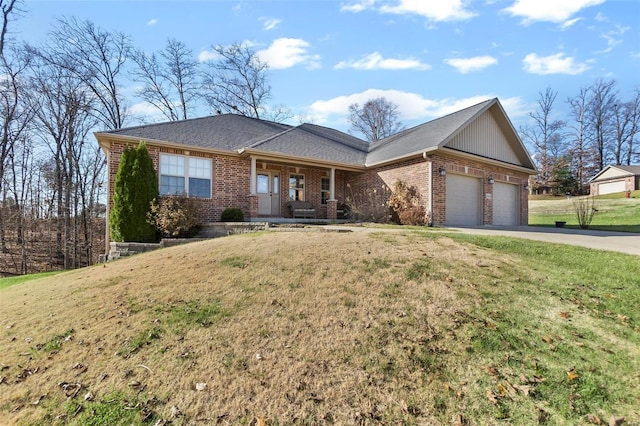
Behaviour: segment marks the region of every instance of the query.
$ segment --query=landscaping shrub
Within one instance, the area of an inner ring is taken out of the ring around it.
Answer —
[[[379,223],[387,223],[391,217],[388,203],[389,193],[387,187],[375,188],[356,186],[352,187],[350,183],[347,183],[348,194],[345,201],[346,206],[351,218],[355,220],[368,221]]]
[[[583,198],[579,198],[573,202],[574,210],[578,220],[579,225],[581,229],[588,229],[590,225],[597,210],[594,197],[585,197]]]
[[[244,220],[244,216],[242,210],[239,208],[227,208],[222,212],[221,217],[221,221],[224,222],[243,222]]]
[[[141,142],[137,148],[127,147],[123,152],[115,180],[113,198],[113,204],[109,218],[111,237],[114,241],[123,242],[152,242],[156,240],[156,229],[147,222],[147,214],[150,209],[150,204],[158,195],[158,179],[151,159],[145,144]]]
[[[195,235],[199,229],[200,219],[200,204],[197,199],[191,198],[184,196],[168,196],[152,201],[150,210],[147,215],[148,222],[154,226],[159,231],[162,236],[174,238],[183,237],[191,237]]]
[[[389,206],[392,212],[392,219],[398,223],[405,225],[416,225],[421,226],[428,223],[428,218],[423,204],[422,204],[420,195],[415,186],[409,186],[405,181],[397,181],[394,185],[393,191],[389,199]]]

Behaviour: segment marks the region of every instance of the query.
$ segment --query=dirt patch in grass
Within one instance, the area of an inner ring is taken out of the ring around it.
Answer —
[[[254,417],[264,417],[271,424],[493,424],[504,418],[515,423],[581,421],[589,415],[604,419],[621,413],[638,422],[637,392],[622,396],[613,386],[613,397],[603,397],[601,385],[610,385],[594,355],[605,342],[599,334],[567,327],[567,319],[549,312],[549,307],[570,311],[573,303],[547,291],[540,292],[537,280],[545,279],[522,258],[453,239],[439,233],[381,232],[363,233],[282,232],[230,237],[166,249],[1,290],[0,314],[0,377],[0,423],[45,424],[99,424],[127,413],[126,423],[139,424],[166,420],[178,424],[249,424]],[[633,368],[632,356],[639,346],[631,326],[620,323],[619,344],[608,338],[605,344]],[[619,377],[620,386],[639,391],[637,376]],[[615,320],[580,311],[603,329]],[[605,358],[613,375],[624,372],[613,357]],[[565,375],[573,367],[580,378],[567,382]],[[53,342],[52,350],[40,350]]]

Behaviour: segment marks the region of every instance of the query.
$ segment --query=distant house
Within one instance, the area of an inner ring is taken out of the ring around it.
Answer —
[[[627,166],[619,165],[609,165],[597,174],[589,181],[590,185],[590,195],[601,195],[620,192],[631,191],[640,189],[640,165],[631,165]]]
[[[158,172],[161,195],[184,193],[201,198],[207,221],[219,221],[223,209],[233,207],[241,208],[249,221],[260,221],[291,216],[286,204],[292,200],[303,200],[310,203],[317,212],[317,218],[332,220],[338,217],[338,207],[355,191],[391,188],[400,179],[417,187],[434,225],[526,225],[528,218],[527,188],[528,176],[536,173],[533,162],[498,99],[491,99],[407,130],[371,144],[337,130],[311,124],[294,126],[230,114],[141,126],[95,133],[96,138],[108,158],[108,206],[112,206],[112,190],[121,155],[125,148],[145,141]]]

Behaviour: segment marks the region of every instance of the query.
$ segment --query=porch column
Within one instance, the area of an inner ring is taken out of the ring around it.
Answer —
[[[250,179],[250,195],[256,195],[256,183],[257,179],[256,174],[257,174],[256,169],[256,159],[255,157],[251,157]]]
[[[329,190],[330,192],[329,196],[329,200],[334,200],[336,199],[335,194],[335,168],[331,168],[330,171],[330,186]]]
[[[335,195],[335,168],[331,168],[330,175],[329,200],[327,200],[327,220],[337,220],[337,206],[338,202]]]

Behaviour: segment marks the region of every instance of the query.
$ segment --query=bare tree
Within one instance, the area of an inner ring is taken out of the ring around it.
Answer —
[[[130,53],[131,47],[129,37],[121,33],[102,30],[90,21],[80,21],[75,18],[60,19],[50,35],[50,43],[42,49],[36,50],[46,61],[70,72],[89,88],[98,103],[91,111],[104,127],[116,129],[123,127],[127,117],[126,104],[120,81],[123,75],[125,63]]]
[[[630,165],[632,160],[634,149],[634,141],[640,130],[640,89],[636,89],[634,98],[630,101],[619,104],[614,104],[613,109],[614,133],[614,142],[613,149],[614,163],[620,165],[625,164]]]
[[[535,179],[535,186],[542,188],[554,187],[553,181],[555,178],[554,170],[557,162],[562,156],[563,152],[562,146],[563,138],[562,131],[566,123],[561,120],[554,120],[552,114],[553,108],[557,95],[557,91],[553,91],[550,87],[547,87],[544,92],[539,92],[538,107],[536,111],[529,114],[533,121],[533,125],[521,129],[524,138],[531,144],[535,151],[535,158],[539,172]]]
[[[132,58],[138,67],[133,71],[134,78],[144,86],[137,92],[141,98],[156,108],[170,121],[174,121],[188,118],[189,112],[194,107],[193,102],[198,98],[198,63],[194,56],[193,51],[187,48],[185,44],[174,39],[169,39],[164,50],[149,55],[140,50],[134,51]]]
[[[98,120],[92,115],[95,98],[83,80],[70,71],[55,64],[42,61],[34,68],[31,89],[33,96],[32,101],[35,107],[36,126],[39,136],[50,151],[54,164],[54,188],[56,212],[56,235],[55,242],[56,252],[55,257],[62,262],[64,269],[78,267],[78,235],[79,199],[80,179],[79,161],[85,148],[88,144],[90,131],[96,126]]]
[[[26,73],[31,59],[29,55],[17,48],[10,60],[4,57],[0,69],[3,76],[0,81],[0,193],[6,194],[5,185],[7,181],[6,177],[7,163],[11,156],[15,146],[25,133],[33,115],[34,110],[28,107],[25,102],[26,91],[24,82]],[[4,218],[0,209],[0,247],[3,253],[7,251],[5,236]]]
[[[0,0],[0,11],[2,15],[1,19],[0,38],[0,56],[4,63],[4,54],[7,37],[9,30],[9,22],[13,19],[15,15],[23,11],[20,8],[22,0]]]
[[[398,105],[395,104],[382,97],[367,100],[362,106],[356,103],[349,105],[349,120],[352,131],[363,134],[369,142],[374,142],[389,136],[403,129],[403,125],[399,120]]]
[[[266,102],[270,97],[271,88],[268,82],[268,65],[260,60],[253,50],[244,45],[235,43],[227,47],[218,45],[214,47],[217,58],[211,61],[203,75],[203,96],[206,102],[213,112],[222,113],[233,113],[260,119],[265,111]]]
[[[585,88],[581,88],[579,93],[574,97],[567,100],[570,110],[569,115],[572,119],[568,124],[571,131],[568,133],[569,141],[569,152],[572,162],[572,166],[578,185],[579,193],[584,193],[588,180],[597,172],[595,164],[595,150],[591,142],[592,138],[586,116],[588,111],[589,93],[589,89]]]
[[[613,80],[607,81],[600,79],[593,84],[590,89],[591,96],[589,102],[587,121],[593,132],[594,138],[593,142],[595,147],[596,157],[596,162],[598,170],[602,170],[607,163],[613,160],[611,153],[611,147],[609,143],[613,135],[613,117],[614,105],[618,102],[617,97],[617,91]]]

